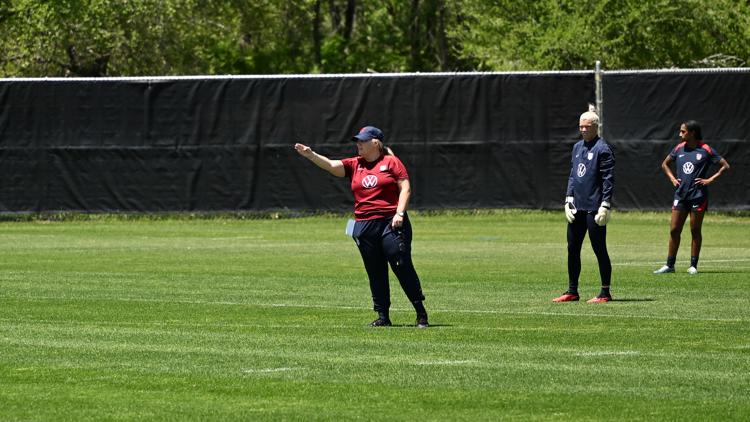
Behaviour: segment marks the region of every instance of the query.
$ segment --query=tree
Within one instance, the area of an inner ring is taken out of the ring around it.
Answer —
[[[360,0],[227,0],[214,2],[206,0],[6,0],[0,3],[0,76],[123,76],[201,74],[255,74],[536,70],[590,69],[596,59],[609,68],[639,68],[745,66],[750,62],[750,6],[747,1],[727,0]]]
[[[454,71],[461,70],[463,64],[454,53],[456,49],[447,35],[447,28],[458,20],[460,16],[456,3],[443,0],[395,0],[376,2],[358,2],[347,0],[347,11],[355,12],[351,23],[352,27],[342,34],[335,22],[336,10],[331,8],[331,27],[327,28],[321,48],[321,59],[317,70],[327,73],[338,72],[355,72]],[[329,0],[328,5],[334,4],[335,0]],[[351,36],[345,36],[350,32]]]
[[[196,70],[210,72],[215,54],[215,46],[227,37],[232,28],[225,25],[227,9],[198,0],[142,0],[135,2],[123,0],[63,0],[52,2],[29,0],[10,0],[4,7],[0,33],[0,49],[3,53],[0,64],[4,76],[91,76],[192,73]]]
[[[589,69],[597,58],[610,68],[644,68],[697,67],[720,63],[715,58],[724,58],[724,64],[745,66],[750,58],[750,8],[747,3],[734,0],[660,0],[656,1],[620,0],[583,1],[579,0],[539,0],[532,2],[501,0],[490,2],[479,0],[464,0],[464,23],[451,30],[451,35],[462,48],[460,55],[469,62],[475,61],[479,69],[494,70],[556,70]]]

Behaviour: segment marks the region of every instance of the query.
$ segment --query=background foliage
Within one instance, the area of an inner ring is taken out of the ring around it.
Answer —
[[[202,0],[3,0],[0,4],[0,77],[177,75],[184,74],[282,74],[301,73],[544,70],[590,69],[596,59],[608,68],[724,67],[745,66],[750,62],[750,2],[743,0],[442,0],[228,0],[217,2]]]

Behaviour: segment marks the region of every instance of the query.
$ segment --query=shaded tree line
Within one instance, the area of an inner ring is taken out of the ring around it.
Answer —
[[[136,0],[1,0],[0,5],[0,77],[190,75],[397,72],[544,70],[590,69],[596,59],[609,69],[716,67],[744,67],[750,62],[750,2],[742,0],[419,0]]]

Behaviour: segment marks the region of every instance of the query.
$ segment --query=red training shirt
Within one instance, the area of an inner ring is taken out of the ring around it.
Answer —
[[[355,220],[368,220],[392,217],[396,213],[399,195],[398,181],[408,179],[408,174],[404,165],[395,155],[382,155],[375,162],[368,162],[360,157],[352,157],[341,160],[345,169],[345,174],[351,181],[351,188],[354,195],[354,208]]]

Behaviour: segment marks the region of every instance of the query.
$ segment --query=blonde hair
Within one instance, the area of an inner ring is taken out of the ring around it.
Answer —
[[[376,138],[372,138],[373,141],[376,141],[376,145],[377,145],[380,151],[386,155],[394,155],[392,150],[388,147],[386,147],[381,139]]]
[[[599,116],[593,111],[587,111],[583,113],[582,113],[580,117],[580,120],[587,120],[594,124],[598,126],[599,122]]]

